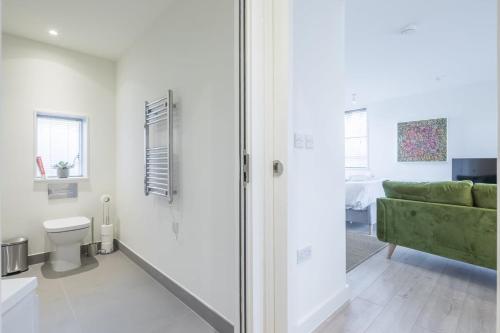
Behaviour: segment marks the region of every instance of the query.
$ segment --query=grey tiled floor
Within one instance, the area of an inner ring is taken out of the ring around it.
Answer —
[[[112,254],[85,260],[84,266],[73,272],[62,274],[55,273],[45,264],[32,265],[28,271],[12,278],[20,277],[37,276],[39,284],[38,291],[40,303],[40,333],[82,333],[86,332],[101,333],[171,333],[196,333],[215,332],[214,329],[122,253],[118,251]]]

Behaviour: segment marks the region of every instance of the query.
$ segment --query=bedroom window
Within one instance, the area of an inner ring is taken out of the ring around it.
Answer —
[[[367,109],[360,109],[345,112],[345,168],[368,168],[368,128]]]
[[[81,178],[86,177],[87,166],[86,161],[87,120],[85,117],[36,112],[35,161],[35,179],[40,179],[42,176],[37,163],[38,158],[43,162],[43,168],[46,173],[46,179],[53,179],[58,177],[57,171],[54,166],[60,162],[66,162],[70,165],[68,177],[73,178]]]

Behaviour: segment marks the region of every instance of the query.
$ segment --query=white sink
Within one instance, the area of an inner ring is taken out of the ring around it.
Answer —
[[[38,298],[36,292],[37,284],[37,278],[1,279],[1,285],[2,333],[36,333],[39,331],[38,324]]]

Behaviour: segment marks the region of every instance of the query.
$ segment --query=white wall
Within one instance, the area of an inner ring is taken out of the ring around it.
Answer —
[[[47,219],[79,215],[99,217],[99,196],[104,193],[114,194],[114,150],[115,66],[113,62],[21,38],[3,35],[2,66],[2,90],[0,122],[0,156],[2,156],[2,175],[0,181],[2,196],[2,237],[5,239],[17,236],[27,236],[29,240],[29,254],[50,251],[50,243],[46,237],[42,222]],[[79,183],[79,195],[77,199],[47,200],[47,184],[34,184],[33,179],[34,154],[33,123],[35,109],[43,109],[72,114],[85,115],[89,116],[89,146],[90,180]]]
[[[451,158],[480,158],[497,156],[497,142],[491,138],[497,138],[497,87],[496,82],[483,82],[473,84],[448,88],[430,93],[404,97],[366,105],[368,111],[369,133],[369,166],[375,177],[394,180],[417,181],[432,181],[451,180]],[[437,118],[448,118],[448,162],[397,162],[397,123],[401,122],[423,120]]]
[[[235,84],[234,2],[230,0],[210,0],[204,1],[184,0],[173,2],[157,23],[139,39],[119,62],[117,85],[117,170],[116,174],[117,196],[117,214],[120,222],[119,237],[123,243],[233,323],[237,319],[238,195],[238,141]],[[143,143],[144,101],[164,96],[168,89],[173,89],[176,107],[174,119],[175,157],[174,176],[177,190],[173,205],[169,206],[164,198],[144,195],[143,172]],[[173,223],[179,223],[179,232],[177,240],[172,228]]]
[[[292,27],[293,33],[293,80],[289,159],[289,203],[289,332],[310,332],[348,299],[346,284],[345,261],[344,154],[344,87],[343,76],[344,58],[344,0],[322,0],[306,1],[298,0],[294,2]],[[314,138],[314,150],[293,149],[293,133],[311,134]],[[297,265],[297,250],[308,246],[312,246],[312,256],[310,260]]]

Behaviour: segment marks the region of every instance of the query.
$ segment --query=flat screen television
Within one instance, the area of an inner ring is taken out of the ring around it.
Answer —
[[[497,184],[497,158],[459,158],[457,159],[452,159],[452,180],[470,180],[476,183],[486,183]]]

